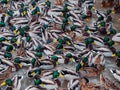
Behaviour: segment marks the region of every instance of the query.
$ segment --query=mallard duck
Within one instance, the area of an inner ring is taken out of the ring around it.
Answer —
[[[90,77],[94,77],[95,75],[95,77],[99,75],[100,75],[100,74],[104,69],[105,68],[101,65],[93,65],[95,66],[88,67],[84,67],[82,68],[84,69],[80,70],[79,71],[81,75],[81,76]]]
[[[43,79],[36,79],[34,82],[34,83],[37,87],[38,85],[42,87],[43,88],[51,90],[53,89],[57,89],[58,87],[57,83],[55,81]]]
[[[27,67],[32,65],[31,64],[29,60],[25,60],[25,59],[21,57],[18,57],[14,58],[14,65],[16,69],[16,71],[17,71],[23,67]]]
[[[111,57],[116,55],[114,55],[115,53],[110,49],[105,47],[101,48],[103,47],[99,48],[94,48],[94,50],[100,52],[101,53],[106,57]]]
[[[33,67],[37,67],[41,69],[48,70],[53,69],[56,65],[56,64],[53,60],[45,59],[37,60],[33,58],[31,61]]]
[[[76,78],[79,78],[79,76],[75,71],[67,69],[63,69],[65,70],[61,70],[60,72],[64,77],[65,79],[69,81]]]
[[[102,75],[104,74],[101,74],[100,77],[100,83],[107,89],[119,90],[117,86],[114,86],[116,85],[107,78]]]
[[[21,81],[23,78],[23,76],[21,76],[15,75],[12,79],[8,78],[3,82],[2,82],[0,86],[6,86],[7,84],[8,87],[6,89],[8,88],[12,90],[20,90],[21,88]]]
[[[93,83],[89,82],[89,80],[85,77],[83,77],[80,81],[80,89],[83,90],[98,90],[95,88],[99,88],[101,87],[97,87],[97,85]],[[105,89],[101,89],[99,90],[103,90]]]
[[[117,79],[119,82],[120,80],[120,71],[116,69],[110,69],[110,71],[116,80]]]
[[[67,85],[68,90],[80,90],[80,80],[78,79],[73,79],[69,81]]]
[[[42,71],[40,75],[35,77],[36,78],[41,78],[49,80],[48,79],[50,80],[55,79],[53,80],[59,79],[64,77],[60,72],[59,70],[54,70],[50,71],[46,70],[47,71]]]

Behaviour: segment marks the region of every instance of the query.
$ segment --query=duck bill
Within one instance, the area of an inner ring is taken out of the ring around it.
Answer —
[[[2,82],[0,86],[6,86],[7,85],[6,82]]]
[[[41,87],[45,87],[44,86],[43,82],[42,84],[40,84]]]
[[[32,72],[31,75],[34,76],[35,74],[35,72]]]
[[[94,40],[93,44],[96,45],[96,42]]]
[[[70,61],[73,61],[73,58],[70,58]]]
[[[61,78],[65,77],[60,73],[59,76]]]
[[[91,31],[89,30],[86,32],[91,33]]]
[[[112,57],[116,57],[116,54],[112,54]]]
[[[56,65],[58,65],[58,61],[56,61]]]
[[[69,45],[71,45],[71,43],[69,41],[65,42]]]
[[[80,63],[82,67],[84,65],[85,64],[81,61]]]
[[[24,66],[21,64],[19,64],[20,68],[22,68]]]

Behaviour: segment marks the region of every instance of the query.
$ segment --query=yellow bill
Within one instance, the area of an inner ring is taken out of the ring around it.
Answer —
[[[6,82],[2,82],[0,86],[5,86],[6,84]]]
[[[60,73],[59,76],[61,78],[65,77]]]

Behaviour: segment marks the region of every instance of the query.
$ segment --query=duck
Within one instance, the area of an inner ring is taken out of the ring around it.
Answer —
[[[20,90],[21,88],[21,81],[23,78],[23,76],[21,76],[15,75],[12,79],[8,78],[3,82],[2,82],[0,86],[6,86],[7,85],[6,89],[16,90]]]
[[[96,77],[101,74],[101,73],[104,69],[104,66],[103,66],[99,64],[100,65],[96,65],[89,67],[83,67],[83,69],[79,70],[78,74],[79,73],[82,75],[80,76],[91,77]]]
[[[100,74],[100,80],[101,86],[102,84],[105,88],[106,89],[110,89],[119,90],[117,86],[107,78],[104,76],[102,75],[104,74]]]
[[[17,71],[22,68],[24,67],[28,67],[31,66],[30,61],[28,60],[23,60],[25,59],[21,57],[17,57],[15,58],[14,59],[14,65],[16,69],[16,71]]]
[[[48,70],[53,69],[56,65],[56,63],[52,60],[46,59],[36,60],[34,57],[31,61],[32,65],[32,67],[37,67],[44,70]]]
[[[104,87],[102,87],[94,83],[90,82],[88,78],[84,77],[80,80],[80,89],[83,90],[104,90]]]
[[[42,71],[40,75],[35,77],[36,78],[41,78],[49,80],[55,80],[59,79],[59,80],[64,77],[60,72],[59,70],[55,70],[49,71],[51,70],[44,70],[46,71]]]
[[[33,68],[31,66],[27,72],[27,76],[30,78],[34,78],[38,75],[40,75],[42,71],[40,70],[42,69],[37,68]]]
[[[57,89],[58,87],[57,83],[56,82],[51,80],[41,79],[37,78],[39,79],[35,79],[34,81],[34,85],[38,86],[42,86],[40,87],[51,90],[53,89]]]
[[[100,52],[101,53],[106,57],[114,57],[115,56],[115,52],[117,52],[113,50],[106,47],[102,47],[98,48],[94,48],[94,50]]]
[[[78,72],[77,74],[75,71],[67,69],[63,69],[65,70],[61,70],[60,73],[64,76],[65,80],[69,81],[76,78],[79,78]]]
[[[79,78],[77,79],[73,79],[68,82],[67,86],[68,90],[80,90],[80,82]]]
[[[111,74],[112,72],[113,77],[119,81],[120,81],[120,71],[116,69],[110,69]]]

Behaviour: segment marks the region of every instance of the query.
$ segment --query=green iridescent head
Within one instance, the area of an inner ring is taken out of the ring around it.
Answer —
[[[28,43],[31,39],[31,37],[30,36],[26,36],[26,40]]]
[[[113,35],[117,33],[117,31],[116,30],[112,28],[110,31],[110,34],[114,34]]]
[[[66,56],[68,58],[72,58],[72,54],[71,53],[67,53]]]
[[[7,40],[5,38],[5,37],[0,37],[0,42]]]
[[[110,40],[108,36],[105,36],[103,39],[104,42],[108,42]]]
[[[36,3],[34,0],[31,4],[34,8],[36,4]]]
[[[115,44],[115,42],[111,40],[108,42],[108,46],[111,47]]]
[[[76,25],[72,25],[71,27],[71,31],[75,31],[76,27]]]
[[[35,55],[40,58],[42,57],[42,53],[40,52],[36,52]]]
[[[63,45],[62,44],[58,44],[56,47],[56,49],[63,49]]]
[[[59,77],[59,74],[61,74],[57,71],[53,71],[53,78],[55,78]]]
[[[38,52],[41,51],[42,48],[39,44],[36,48],[37,53]]]
[[[14,37],[12,37],[10,40],[11,43],[14,43],[18,40]]]
[[[5,23],[2,21],[0,21],[0,27],[5,27]]]
[[[120,51],[117,51],[116,54],[120,59]]]
[[[87,18],[87,16],[86,15],[82,15],[81,17],[83,20]]]
[[[68,22],[68,18],[64,18],[63,21],[63,23],[67,23]]]
[[[34,58],[32,58],[31,63],[33,65],[33,67],[36,61],[36,59]]]
[[[76,72],[78,72],[82,67],[80,63],[76,66]]]
[[[66,24],[64,22],[61,26],[62,30],[65,31]]]
[[[85,63],[89,60],[88,59],[87,57],[82,57],[82,62]]]
[[[11,58],[12,56],[12,54],[8,52],[5,52],[4,55],[5,58]]]
[[[111,14],[112,10],[110,9],[107,10],[107,15]]]
[[[103,21],[99,24],[104,27],[105,27],[106,24],[105,21]]]
[[[49,7],[51,7],[51,2],[48,0],[46,0],[45,4]]]
[[[34,80],[34,85],[38,85],[42,83],[41,79],[38,79]]]
[[[59,49],[55,51],[54,54],[62,54],[62,50],[59,50]]]
[[[58,38],[57,41],[61,44],[65,43],[64,42],[62,38]]]
[[[41,70],[40,69],[36,69],[34,72],[37,74],[41,74]]]
[[[88,45],[94,42],[94,39],[92,38],[86,38],[85,40],[85,44]]]
[[[16,30],[16,27],[15,26],[11,26],[10,29],[12,31]]]
[[[21,62],[19,58],[18,57],[14,59],[15,64],[16,63],[20,63]]]
[[[9,79],[5,79],[7,80],[5,81],[8,86],[12,86],[13,82],[12,80],[8,78]]]
[[[98,21],[100,21],[104,19],[103,15],[102,17],[101,15],[99,18],[98,16]]]
[[[13,46],[12,45],[8,45],[6,49],[6,51],[10,52],[11,51],[13,50]]]
[[[52,56],[51,59],[55,61],[58,61],[58,57],[56,56]]]
[[[7,13],[8,15],[12,17],[14,12],[12,10],[8,10]]]
[[[89,27],[87,26],[85,26],[84,31],[88,31],[89,29]]]

